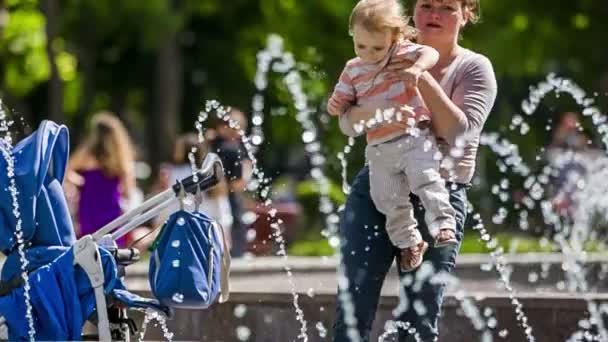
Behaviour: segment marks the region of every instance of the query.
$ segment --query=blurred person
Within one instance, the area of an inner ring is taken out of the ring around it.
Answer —
[[[116,116],[109,112],[100,112],[93,115],[87,136],[83,144],[78,147],[69,160],[66,181],[66,192],[70,198],[76,196],[77,200],[76,210],[78,237],[93,233],[125,212],[132,196],[136,191],[136,183],[134,171],[134,149],[127,131],[123,124]],[[116,241],[121,247],[125,246],[126,236]]]
[[[555,129],[553,135],[551,142],[547,149],[547,163],[554,169],[549,183],[548,194],[555,212],[567,222],[571,222],[578,205],[575,194],[580,191],[579,184],[579,180],[584,180],[587,176],[587,167],[585,164],[591,156],[591,152],[588,145],[589,138],[580,130],[580,115],[575,112],[565,112],[561,116]]]
[[[578,113],[574,112],[566,112],[562,114],[557,127],[554,132],[551,143],[550,148],[558,148],[572,150],[579,150],[587,148],[588,138],[580,129],[580,117]]]
[[[383,98],[414,108],[415,116],[401,118],[410,125],[410,129],[395,128],[388,125],[379,125],[368,131],[366,153],[370,170],[370,192],[376,208],[387,216],[386,230],[393,244],[401,249],[401,269],[405,272],[411,272],[420,266],[429,244],[422,239],[409,197],[410,191],[420,198],[426,211],[425,219],[435,247],[444,247],[457,244],[455,212],[449,202],[449,194],[439,173],[440,160],[435,156],[438,151],[436,139],[431,130],[431,114],[417,94],[417,81],[423,73],[431,68],[438,62],[439,54],[434,48],[413,43],[411,39],[415,38],[415,31],[410,27],[402,5],[398,0],[362,0],[357,3],[350,16],[349,31],[353,38],[356,57],[347,62],[333,93],[328,102],[328,111],[331,115],[339,116],[360,103],[374,99]],[[405,82],[397,82],[387,79],[388,72],[386,68],[393,57],[401,55],[413,64],[404,70]]]
[[[208,151],[208,147],[204,144],[199,142],[197,134],[189,133],[179,136],[175,143],[172,163],[165,164],[161,166],[159,174],[159,179],[156,187],[158,191],[163,191],[193,174],[193,167],[200,168],[205,157]],[[225,180],[219,183],[219,184],[202,194],[203,198],[200,208],[200,210],[218,222],[224,229],[229,245],[231,240],[231,232],[233,224],[233,218],[228,197],[228,192]],[[167,209],[161,216],[161,223],[171,213],[176,211],[180,208],[176,205]]]
[[[228,196],[233,219],[232,232],[232,248],[231,253],[233,257],[239,257],[243,255],[247,247],[246,228],[242,222],[243,208],[243,194],[250,179],[252,172],[252,163],[242,142],[242,138],[237,129],[230,127],[229,123],[220,119],[216,127],[215,135],[210,142],[210,151],[218,154],[223,164],[224,168],[229,192]],[[235,108],[232,108],[227,114],[230,120],[234,120],[238,125],[238,129],[246,131],[247,127],[247,118],[243,112]]]

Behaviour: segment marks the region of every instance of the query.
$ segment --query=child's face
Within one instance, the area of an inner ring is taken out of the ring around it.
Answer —
[[[395,34],[389,29],[378,31],[368,31],[360,25],[354,25],[353,30],[353,36],[354,48],[356,55],[364,61],[364,62],[373,64],[382,61],[387,54],[395,40]]]

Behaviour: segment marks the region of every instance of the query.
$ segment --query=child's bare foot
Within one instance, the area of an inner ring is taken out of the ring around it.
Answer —
[[[438,248],[441,247],[445,247],[449,245],[454,245],[458,243],[457,239],[456,238],[454,230],[445,228],[440,230],[438,234],[435,238],[434,247]]]
[[[414,246],[407,248],[401,250],[401,254],[400,267],[403,272],[410,272],[414,270],[420,266],[423,260],[424,254],[428,248],[428,242],[422,241]]]

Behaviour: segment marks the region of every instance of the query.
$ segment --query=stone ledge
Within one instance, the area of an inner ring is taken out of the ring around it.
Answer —
[[[286,265],[291,271],[304,272],[335,272],[338,262],[337,257],[297,257],[289,256],[286,261],[283,257],[270,257],[240,258],[232,260],[231,271],[233,274],[247,273],[282,272]],[[505,259],[508,265],[519,266],[526,266],[539,267],[543,264],[560,264],[569,259],[561,253],[529,253],[527,254],[506,254]],[[490,255],[486,254],[462,254],[457,257],[456,268],[461,269],[472,267],[479,269],[480,265],[491,263],[492,259]],[[586,255],[586,264],[608,264],[608,254],[595,253]],[[147,262],[140,262],[129,267],[129,273],[134,275],[147,273]]]
[[[264,342],[293,341],[300,332],[301,324],[296,320],[293,298],[290,294],[264,294],[243,292],[231,294],[230,302],[214,306],[207,310],[197,310],[193,311],[177,310],[174,319],[169,322],[169,329],[175,333],[177,340],[218,341],[238,341],[236,334],[237,327],[247,327],[251,335],[248,341]],[[552,342],[565,340],[578,329],[578,320],[589,317],[586,312],[587,302],[582,298],[574,295],[554,294],[537,295],[529,293],[518,295],[537,342]],[[515,317],[514,309],[508,296],[486,293],[473,293],[469,298],[478,298],[475,303],[481,313],[490,308],[499,325],[493,331],[495,341],[526,341],[523,331]],[[298,297],[298,304],[304,314],[304,318],[308,323],[309,342],[331,341],[336,299],[336,295],[317,295],[312,298],[305,295]],[[463,315],[458,299],[453,296],[447,296],[443,304],[443,316],[440,322],[441,341],[460,342],[480,341],[481,335]],[[392,318],[391,312],[398,303],[398,296],[383,296],[380,301],[375,323],[372,332],[372,341],[377,341],[385,322]],[[608,301],[608,294],[590,294],[585,298],[600,303]],[[151,327],[145,338],[162,339],[162,335],[158,328]],[[315,325],[322,325],[327,332],[326,338],[320,337]],[[504,338],[498,336],[498,331],[508,329],[508,336]],[[236,311],[245,311],[244,315],[235,316]]]

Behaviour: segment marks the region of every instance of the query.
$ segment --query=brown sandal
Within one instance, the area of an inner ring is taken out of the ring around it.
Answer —
[[[454,230],[443,228],[445,229],[441,229],[435,238],[434,243],[434,247],[437,248],[445,247],[451,245],[455,245],[459,242],[456,238]]]
[[[415,246],[407,248],[401,250],[401,254],[400,267],[403,272],[412,272],[420,266],[423,261],[423,257],[425,253],[428,248],[428,242],[422,241]]]

